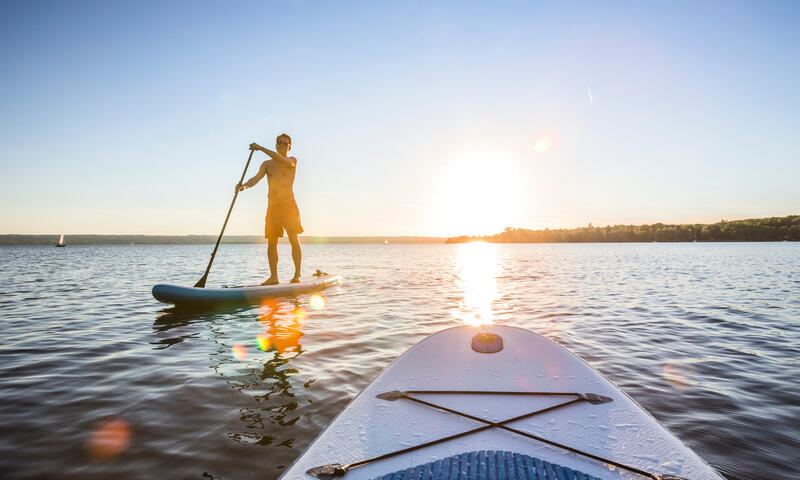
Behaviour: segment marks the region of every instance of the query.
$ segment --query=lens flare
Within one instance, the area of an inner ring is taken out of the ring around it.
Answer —
[[[682,392],[687,390],[694,386],[697,373],[694,367],[689,364],[672,363],[668,363],[663,366],[662,374],[663,378],[667,381],[670,386],[676,390]]]
[[[239,360],[244,360],[247,358],[248,354],[246,347],[242,345],[234,345],[232,348],[232,353],[235,358]]]
[[[257,336],[257,341],[258,349],[262,351],[267,351],[270,349],[271,343],[269,335],[261,334]]]
[[[548,135],[537,138],[534,144],[534,151],[538,154],[544,153],[548,151],[552,147],[553,143],[553,138]]]
[[[314,310],[321,310],[325,308],[326,302],[324,298],[320,294],[315,294],[310,297],[309,302],[310,307]]]
[[[89,440],[87,447],[88,452],[91,458],[96,461],[108,461],[114,459],[127,448],[130,442],[131,432],[127,423],[120,419],[113,419],[104,422],[94,429]]]

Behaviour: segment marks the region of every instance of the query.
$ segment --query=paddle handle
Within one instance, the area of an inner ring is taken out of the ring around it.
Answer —
[[[209,262],[205,272],[201,278],[195,285],[195,287],[204,288],[208,275],[216,254],[234,205],[239,193],[238,187],[235,192],[228,211],[220,233],[216,243]],[[250,150],[250,153],[238,184],[242,184],[252,158],[254,150]]]

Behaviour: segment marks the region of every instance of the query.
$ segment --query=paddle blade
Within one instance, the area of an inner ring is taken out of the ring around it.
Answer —
[[[204,288],[206,283],[208,273],[207,273],[203,275],[194,286],[196,288]]]
[[[390,391],[382,393],[376,395],[376,399],[377,398],[390,401],[394,401],[405,397],[407,393],[398,391]]]
[[[337,477],[345,476],[349,468],[338,463],[332,464],[316,467],[307,470],[307,474],[322,480],[328,480]]]

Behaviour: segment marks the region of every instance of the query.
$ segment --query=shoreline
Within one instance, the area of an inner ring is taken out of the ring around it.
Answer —
[[[665,240],[601,241],[497,241],[481,238],[468,237],[465,241],[458,237],[450,239],[444,237],[438,238],[422,237],[418,239],[414,238],[408,240],[394,239],[390,237],[382,237],[378,240],[370,238],[330,237],[319,238],[315,237],[304,238],[300,237],[301,245],[375,245],[384,244],[383,239],[390,238],[390,244],[415,245],[439,245],[477,243],[506,244],[596,244],[637,244],[660,243],[666,244],[689,243],[715,244],[722,243],[796,243],[800,240],[709,240],[687,241],[677,240],[673,241]],[[214,245],[216,240],[195,239],[184,241],[172,237],[161,239],[150,236],[143,241],[124,241],[120,239],[89,239],[81,238],[65,242],[67,247],[72,246],[130,246],[153,245]],[[44,235],[44,239],[23,242],[5,239],[0,236],[0,247],[27,246],[35,246],[48,247],[55,246],[58,236]],[[220,244],[235,245],[266,245],[266,239],[234,239],[229,240],[223,239]],[[288,244],[288,240],[283,236],[278,243],[282,244]]]
[[[782,217],[753,218],[730,221],[724,220],[711,224],[669,224],[659,223],[636,225],[608,225],[604,227],[597,227],[589,223],[587,227],[564,229],[547,229],[533,230],[508,227],[501,233],[485,236],[461,236],[448,238],[445,243],[466,243],[476,241],[482,241],[490,243],[639,243],[714,242],[727,242],[731,241],[756,242],[800,241],[800,215],[789,215]]]
[[[508,227],[501,233],[483,236],[465,235],[452,237],[422,236],[301,236],[300,241],[304,244],[382,244],[386,243],[417,244],[447,244],[476,242],[499,243],[681,243],[704,242],[767,242],[800,241],[800,214],[780,217],[755,218],[729,221],[724,220],[711,224],[668,224],[660,223],[637,225],[608,225],[604,227],[597,227],[589,223],[588,227],[534,230]],[[66,236],[66,245],[97,245],[178,244],[182,245],[201,244],[215,244],[219,235],[126,235],[76,234]],[[59,238],[59,234],[0,234],[0,245],[55,245]],[[266,244],[266,239],[259,235],[231,235],[223,237],[221,243],[230,244]],[[281,237],[281,243],[287,242],[286,237]]]

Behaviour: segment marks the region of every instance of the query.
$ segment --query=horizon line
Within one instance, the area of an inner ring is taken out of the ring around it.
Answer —
[[[711,222],[693,222],[669,223],[661,221],[642,223],[612,223],[594,225],[590,222],[577,226],[543,227],[517,227],[509,225],[505,228],[524,230],[562,230],[584,228],[591,226],[596,228],[602,226],[638,226],[662,224],[667,225],[711,225],[726,222],[731,222],[772,218],[783,218],[796,216],[800,214],[787,214],[783,215],[721,219]],[[412,237],[425,238],[447,238],[465,236],[483,236],[492,235],[503,232],[501,231],[489,234],[481,234],[471,233],[450,235],[440,234],[395,234],[391,235],[381,234],[346,234],[326,235],[322,234],[312,235],[303,235],[302,238],[390,238]],[[70,236],[150,236],[181,237],[204,236],[218,236],[218,233],[204,234],[138,233],[69,233]],[[61,235],[60,231],[56,233],[0,233],[0,236],[44,236]],[[229,234],[228,237],[257,237],[263,234]]]

